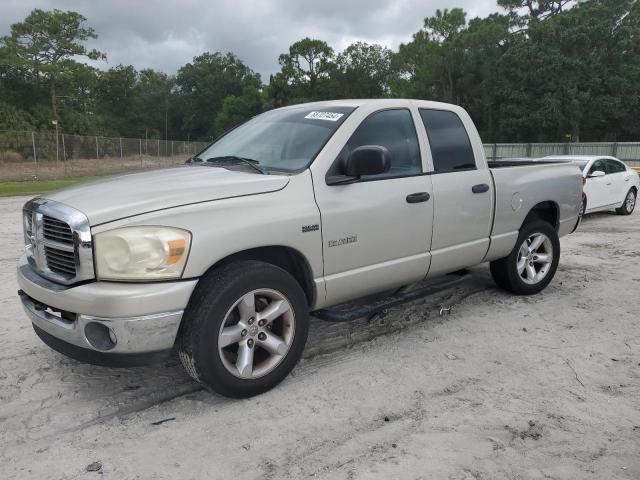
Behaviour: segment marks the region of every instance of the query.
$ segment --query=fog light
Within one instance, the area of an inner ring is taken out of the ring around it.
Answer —
[[[94,322],[90,322],[85,327],[85,336],[88,342],[97,350],[105,351],[110,350],[116,345],[117,339],[114,332],[106,326],[100,323]]]

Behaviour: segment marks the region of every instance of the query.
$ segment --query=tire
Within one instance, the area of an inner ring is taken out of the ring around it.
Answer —
[[[193,378],[210,391],[232,398],[245,398],[260,394],[274,387],[288,375],[300,358],[307,339],[309,319],[307,302],[305,293],[295,279],[285,270],[267,263],[255,261],[241,261],[224,266],[205,275],[198,284],[187,307],[178,340],[178,352],[182,365]]]
[[[493,278],[498,286],[512,293],[520,295],[530,295],[539,293],[550,283],[556,272],[560,256],[560,245],[558,235],[554,227],[544,220],[535,220],[522,226],[515,246],[508,256],[490,263],[490,270]],[[539,238],[543,242],[533,251],[529,250],[530,240]],[[519,271],[522,266],[524,260],[524,269]],[[546,254],[545,261],[541,260]]]
[[[616,209],[616,213],[620,215],[630,215],[634,211],[635,205],[637,198],[637,193],[633,188],[629,190],[621,207]]]

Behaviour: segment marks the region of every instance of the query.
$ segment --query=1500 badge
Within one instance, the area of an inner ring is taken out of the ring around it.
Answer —
[[[346,237],[335,240],[329,240],[328,243],[328,247],[335,247],[357,242],[358,240],[357,235],[352,235]]]

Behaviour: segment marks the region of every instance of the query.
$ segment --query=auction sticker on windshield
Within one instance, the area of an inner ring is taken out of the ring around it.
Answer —
[[[311,119],[331,121],[335,122],[339,120],[344,114],[340,113],[330,112],[312,111],[303,118],[307,119]]]

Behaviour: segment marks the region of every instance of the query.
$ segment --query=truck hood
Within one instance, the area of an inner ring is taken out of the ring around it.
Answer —
[[[272,192],[284,188],[290,179],[285,175],[264,175],[239,171],[233,171],[218,167],[196,166],[189,166],[121,175],[64,189],[54,193],[45,195],[49,199],[65,204],[83,212],[93,226],[122,218],[178,206],[241,196]]]

